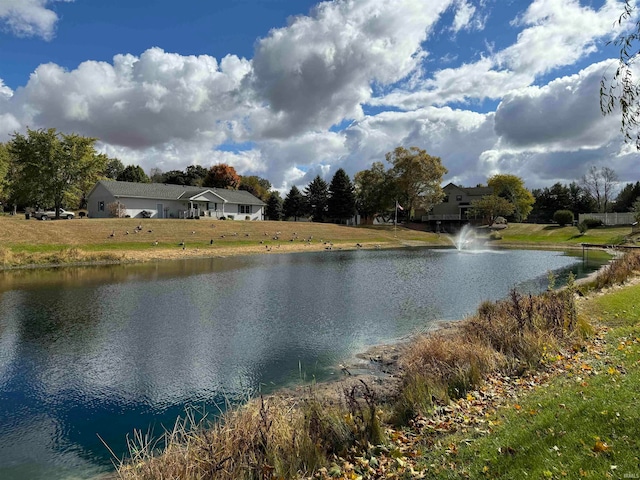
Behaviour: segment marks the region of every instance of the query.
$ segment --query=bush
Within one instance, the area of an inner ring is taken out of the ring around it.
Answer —
[[[583,221],[584,222],[580,222],[577,226],[578,229],[580,234],[585,234],[588,229],[588,228],[587,224]]]
[[[553,216],[553,220],[557,223],[562,227],[573,223],[574,217],[573,213],[569,210],[557,210]]]
[[[234,220],[234,216],[232,215],[228,215],[227,218],[229,220]]]
[[[593,228],[599,227],[603,225],[603,223],[601,220],[593,218],[587,218],[582,221],[584,222],[588,229]]]

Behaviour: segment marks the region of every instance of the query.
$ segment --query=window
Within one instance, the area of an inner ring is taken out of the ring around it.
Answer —
[[[250,205],[240,205],[239,208],[239,213],[244,214],[251,214],[252,212],[252,206]]]
[[[462,201],[462,195],[456,195],[456,201]]]
[[[447,194],[444,198],[443,202],[448,203],[449,201],[449,197]]]
[[[100,211],[104,211],[105,209],[105,203],[104,201],[100,201],[99,203],[98,210]]]

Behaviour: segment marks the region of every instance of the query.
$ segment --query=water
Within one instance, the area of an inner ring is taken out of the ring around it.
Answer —
[[[546,289],[548,270],[583,273],[581,260],[555,252],[529,251],[499,251],[483,254],[468,254],[454,250],[405,249],[401,250],[330,252],[168,262],[149,265],[0,273],[0,479],[88,478],[111,469],[109,454],[98,435],[119,455],[125,453],[125,438],[134,428],[159,432],[170,426],[187,405],[204,406],[210,411],[230,400],[241,400],[249,393],[301,382],[301,377],[320,380],[340,374],[338,364],[370,345],[392,341],[425,328],[436,319],[458,319],[473,312],[482,300],[503,298],[512,287],[534,292]]]

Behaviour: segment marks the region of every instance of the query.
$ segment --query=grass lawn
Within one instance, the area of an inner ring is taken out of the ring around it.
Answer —
[[[433,449],[428,450],[423,463],[426,470],[436,478],[572,478],[640,478],[640,329],[640,310],[636,305],[640,292],[640,283],[589,299],[581,308],[604,326],[588,348],[554,360],[554,368],[564,371],[548,384],[544,384],[530,394],[515,398],[496,414],[486,417],[491,433],[484,435],[471,431],[440,438]]]
[[[631,234],[631,226],[601,227],[590,229],[582,236],[576,227],[561,227],[554,225],[522,224],[510,224],[508,228],[500,231],[502,238],[498,243],[547,244],[560,244],[568,246],[576,246],[582,243],[611,244],[618,244],[622,242],[627,235]]]

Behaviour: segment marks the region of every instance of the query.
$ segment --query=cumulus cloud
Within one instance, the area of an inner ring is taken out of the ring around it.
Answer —
[[[560,78],[540,87],[534,86],[511,92],[502,101],[497,109],[495,119],[495,130],[505,144],[515,147],[542,149],[546,151],[573,150],[598,147],[618,133],[619,126],[616,118],[603,116],[599,107],[599,86],[604,73],[613,66],[611,61],[591,65],[577,74]]]
[[[455,33],[457,33],[462,30],[481,30],[484,28],[486,17],[481,16],[476,7],[471,3],[466,0],[458,0],[455,5],[455,14],[453,23],[450,29]],[[480,2],[481,7],[484,2]]]
[[[613,29],[613,21],[619,17],[621,5],[617,2],[609,0],[598,10],[580,4],[577,0],[560,1],[552,0],[534,0],[523,14],[512,21],[512,27],[524,27],[514,44],[498,52],[490,51],[477,61],[433,72],[431,78],[425,78],[411,89],[398,89],[383,97],[371,100],[370,104],[393,106],[405,109],[412,109],[432,104],[443,105],[448,103],[501,98],[509,91],[530,85],[539,77],[561,67],[574,64],[596,50],[596,42],[604,38],[610,39],[625,25]]]
[[[71,2],[75,0],[0,0],[0,24],[7,30],[18,36],[25,37],[39,36],[46,40],[50,40],[54,36],[56,24],[58,20],[58,15],[48,7],[56,2]]]
[[[281,137],[304,130],[328,128],[346,118],[362,118],[361,104],[367,101],[372,95],[371,83],[387,85],[398,81],[417,69],[424,55],[421,46],[431,28],[450,4],[452,0],[437,0],[426,2],[415,0],[400,0],[393,2],[383,2],[375,0],[339,0],[319,4],[310,16],[294,18],[287,27],[271,31],[268,37],[258,43],[254,59],[253,85],[257,94],[268,106],[274,117],[272,122],[264,127],[265,136]]]
[[[175,140],[195,140],[206,138],[215,144],[224,142],[238,117],[242,117],[243,106],[240,87],[242,80],[250,70],[250,61],[229,55],[219,62],[211,56],[184,56],[165,52],[158,48],[151,48],[138,57],[131,55],[117,55],[112,63],[89,61],[83,63],[74,71],[67,71],[55,64],[46,64],[38,67],[25,87],[16,90],[13,103],[21,106],[25,123],[41,125],[54,125],[61,130],[74,131],[99,138],[106,143],[135,148],[147,148]]]

